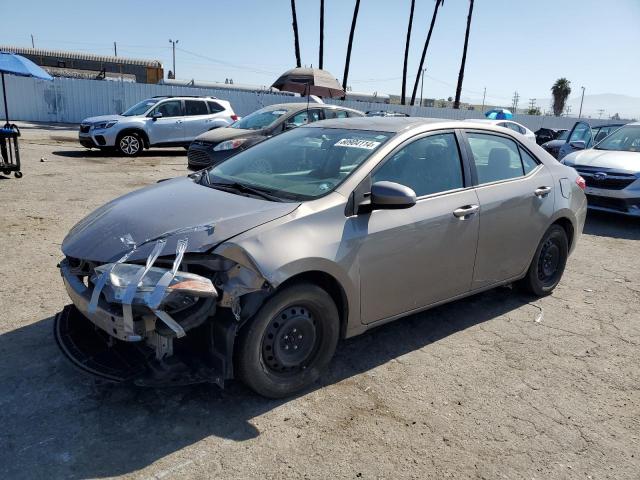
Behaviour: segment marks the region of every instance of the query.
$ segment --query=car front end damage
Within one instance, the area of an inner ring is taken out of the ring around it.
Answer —
[[[272,289],[248,256],[237,247],[229,249],[235,259],[212,253],[186,253],[189,236],[171,242],[163,238],[152,241],[153,246],[147,258],[130,261],[142,245],[131,245],[129,251],[115,262],[106,263],[83,260],[67,256],[59,265],[64,284],[72,303],[64,308],[55,318],[55,337],[63,353],[78,367],[104,379],[116,382],[127,382],[143,386],[175,385],[206,382],[216,383],[223,388],[225,380],[233,377],[233,349],[236,333],[241,324],[253,315]],[[177,244],[175,251],[167,252],[169,242]]]

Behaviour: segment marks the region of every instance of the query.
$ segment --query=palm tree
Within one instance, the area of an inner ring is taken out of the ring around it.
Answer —
[[[406,86],[407,70],[409,49],[410,45],[410,40],[412,27],[413,17],[415,5],[415,0],[412,0],[411,2],[409,22],[407,30],[406,42],[404,59],[402,84],[401,103],[403,105],[405,105]]]
[[[422,73],[425,58],[426,54],[430,41],[434,26],[437,16],[439,7],[444,4],[444,0],[436,0],[435,6],[430,25],[428,33],[424,46],[419,66],[418,71],[414,85],[410,105],[414,105],[421,73]]]
[[[356,0],[352,21],[348,43],[346,58],[345,67],[342,85],[346,93],[350,62],[353,40],[354,33],[356,25],[359,8],[360,4],[360,0]]]
[[[558,79],[552,86],[551,90],[553,97],[553,111],[555,116],[561,116],[564,109],[566,101],[571,93],[570,81],[563,77]]]
[[[299,43],[298,29],[297,18],[296,13],[295,0],[291,0],[292,22],[293,31],[294,35],[295,53],[296,57],[296,65],[298,68],[301,67],[301,63]]]
[[[459,109],[460,99],[465,67],[467,50],[472,16],[474,0],[470,0],[469,10],[468,14],[464,45],[463,49],[463,53],[456,91],[456,95],[453,107],[455,109]]]
[[[319,50],[319,68],[322,69],[323,67],[323,48],[324,26],[324,0],[320,0],[320,27]]]

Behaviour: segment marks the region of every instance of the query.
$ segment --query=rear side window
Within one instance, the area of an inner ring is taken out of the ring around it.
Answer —
[[[187,116],[202,115],[207,115],[208,113],[207,107],[204,101],[198,100],[185,100],[185,110]]]
[[[535,169],[538,164],[537,160],[534,158],[526,151],[522,148],[519,148],[523,167],[524,174],[526,175],[534,169]]]
[[[399,183],[413,189],[417,196],[422,196],[457,189],[463,187],[463,180],[460,157],[456,140],[454,134],[447,133],[428,136],[414,141],[402,148],[391,156],[372,176],[372,182],[387,181]]]
[[[520,157],[519,148],[515,141],[507,138],[489,134],[468,133],[467,136],[472,153],[478,177],[479,184],[488,183],[503,180],[511,179],[523,176],[524,172],[523,164]]]
[[[217,103],[212,101],[207,101],[207,104],[209,108],[209,112],[212,113],[218,113],[224,111],[224,107]]]
[[[326,119],[339,118],[348,118],[348,115],[346,111],[342,110],[330,109],[326,109],[325,112],[325,117]]]

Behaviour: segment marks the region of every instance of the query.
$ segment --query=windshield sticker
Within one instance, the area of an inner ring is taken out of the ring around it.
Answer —
[[[373,141],[369,140],[351,139],[346,139],[346,138],[338,141],[334,146],[357,148],[363,149],[372,150],[379,146],[381,142]]]
[[[281,116],[287,112],[286,110],[275,110],[271,112],[273,116],[274,115]]]

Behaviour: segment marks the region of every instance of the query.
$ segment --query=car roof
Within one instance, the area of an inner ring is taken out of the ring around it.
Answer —
[[[293,102],[289,103],[275,104],[263,107],[261,110],[265,111],[282,110],[286,110],[287,112],[296,111],[301,111],[306,109],[321,108],[326,108],[336,110],[341,110],[354,112],[362,114],[360,111],[353,109],[345,107],[329,104],[313,102],[308,103],[306,102]]]
[[[422,125],[430,125],[441,124],[446,127],[451,128],[456,128],[460,126],[458,121],[454,121],[434,118],[412,117],[355,117],[346,119],[330,119],[308,124],[299,128],[312,128],[315,126],[329,128],[342,128],[356,130],[381,131],[395,133],[414,127]]]

